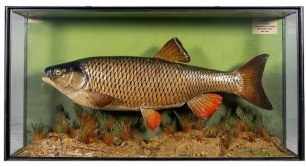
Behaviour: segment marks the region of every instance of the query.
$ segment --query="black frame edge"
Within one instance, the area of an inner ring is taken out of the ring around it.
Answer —
[[[299,136],[298,141],[298,155],[300,160],[305,160],[305,115],[304,117],[305,111],[304,91],[304,42],[304,26],[303,28],[304,20],[304,12],[303,7],[299,7],[298,19],[298,23],[299,27],[298,28],[298,35],[299,33],[298,40],[298,58],[299,62],[298,67],[299,86],[298,84],[299,92],[299,106],[298,129],[299,127],[298,132]]]
[[[10,14],[11,8],[6,6],[5,11],[5,40],[4,59],[4,74],[5,72],[4,79],[4,105],[4,160],[8,160],[10,157],[10,133],[9,129],[10,123],[10,96],[10,86],[9,86],[11,78],[10,77],[10,56],[11,58],[10,51],[10,42],[11,44],[10,37],[9,39],[11,29],[10,24]]]
[[[87,11],[98,12],[96,11],[111,12],[147,12],[151,11],[156,12],[171,12],[190,11],[195,10],[199,11],[204,10],[213,10],[217,11],[228,10],[226,11],[235,10],[256,10],[260,9],[283,10],[296,10],[300,8],[299,6],[240,6],[242,7],[236,6],[190,6],[186,7],[182,6],[131,6],[127,7],[121,6],[39,6],[8,6],[15,12],[20,12],[29,10],[33,10],[37,11],[44,10],[44,11],[49,10],[55,10],[64,11],[68,9],[71,10],[81,11],[82,12]]]

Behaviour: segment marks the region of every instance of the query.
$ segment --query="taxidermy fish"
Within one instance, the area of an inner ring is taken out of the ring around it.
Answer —
[[[183,64],[190,61],[189,55],[177,38],[171,38],[153,58],[127,57],[98,57],[86,58],[58,65],[47,67],[45,71],[48,77],[43,77],[42,80],[54,87],[67,96],[76,103],[85,106],[96,109],[119,111],[140,111],[148,127],[153,131],[160,125],[161,117],[157,110],[182,106],[186,103],[195,115],[202,119],[209,118],[218,108],[222,101],[222,97],[215,92],[222,92],[233,93],[243,98],[253,104],[264,109],[271,110],[272,106],[263,89],[261,82],[262,75],[268,55],[264,54],[257,56],[240,68],[232,72],[224,72],[196,67]]]

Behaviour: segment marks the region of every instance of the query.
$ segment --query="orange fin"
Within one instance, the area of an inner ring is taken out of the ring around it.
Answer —
[[[221,96],[217,94],[210,93],[208,94],[204,94],[194,99],[187,102],[187,104],[194,114],[200,118],[203,119],[209,118],[218,108],[221,104],[222,100],[222,96]]]
[[[175,37],[175,38],[170,39],[161,49],[155,56],[155,58],[161,59],[170,62],[175,62],[173,61],[179,62],[186,63],[190,61],[190,58],[187,52],[183,47],[181,42],[180,42],[178,38]]]
[[[271,110],[273,109],[272,105],[269,100],[266,94],[265,93],[261,83],[261,80],[265,65],[269,55],[267,54],[264,54],[257,56],[248,62],[243,66],[235,71],[234,74],[236,74],[241,77],[243,85],[242,84],[241,89],[239,92],[235,92],[235,93],[248,101],[253,104],[264,109]]]
[[[141,112],[146,124],[149,128],[152,132],[153,131],[159,126],[161,122],[161,118],[160,114],[156,111],[151,109],[148,109],[140,108]]]
[[[111,103],[115,100],[113,97],[103,94],[99,93],[97,93],[89,92],[87,98],[88,96],[88,101],[91,106],[92,107],[97,108],[101,108]]]

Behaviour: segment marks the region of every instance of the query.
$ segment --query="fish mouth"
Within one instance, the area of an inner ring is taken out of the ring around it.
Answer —
[[[48,77],[42,77],[42,81],[54,87],[55,87],[55,83]]]

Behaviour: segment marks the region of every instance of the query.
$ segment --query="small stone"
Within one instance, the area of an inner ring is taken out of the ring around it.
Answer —
[[[61,153],[57,152],[53,155],[55,156],[59,156],[60,154]]]
[[[141,143],[140,141],[140,146],[144,148],[148,147],[147,146],[147,145],[143,140]]]
[[[67,142],[72,140],[71,139],[67,137],[63,139],[63,142]]]
[[[188,145],[186,145],[186,149],[189,150],[190,150],[190,146]]]
[[[144,153],[148,155],[152,152],[148,149],[146,148],[145,148],[144,149]]]
[[[114,137],[113,139],[113,143],[116,147],[117,146],[121,145],[122,147],[122,140],[117,137]]]
[[[120,146],[126,147],[130,145],[129,144],[127,141],[125,141],[121,143]]]

